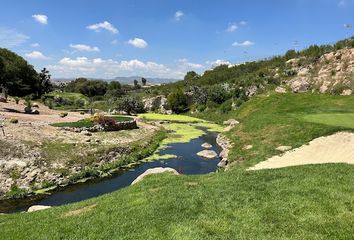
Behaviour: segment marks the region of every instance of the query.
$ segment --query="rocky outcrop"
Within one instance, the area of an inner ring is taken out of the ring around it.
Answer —
[[[211,150],[203,150],[199,152],[198,151],[197,155],[206,159],[212,159],[217,157],[218,155],[215,151]]]
[[[145,99],[143,100],[144,106],[144,110],[148,112],[154,112],[156,111],[165,114],[169,114],[172,112],[166,109],[167,102],[167,98],[165,96],[161,95],[158,96],[154,97]]]
[[[130,184],[133,185],[143,180],[146,176],[154,174],[167,173],[171,173],[175,175],[180,175],[175,169],[166,167],[168,168],[156,167],[158,168],[154,168],[146,170],[143,174],[140,175]]]
[[[348,95],[353,94],[354,82],[354,48],[345,48],[340,50],[327,53],[312,62],[307,63],[304,58],[299,58],[291,59],[286,62],[288,70],[285,71],[292,74],[286,76],[293,76],[287,83],[289,85],[293,92],[305,92],[310,90],[317,91],[321,93],[330,93]]]
[[[222,160],[218,163],[218,167],[225,168],[228,166],[229,162],[228,158],[230,147],[231,149],[232,145],[229,139],[227,139],[224,135],[220,134],[219,134],[216,139],[217,144],[222,148],[222,150],[219,155],[219,156],[221,159]]]

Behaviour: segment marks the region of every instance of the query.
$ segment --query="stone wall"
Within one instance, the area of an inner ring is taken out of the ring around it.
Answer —
[[[84,127],[80,128],[68,127],[63,127],[62,130],[74,132],[85,132],[83,131],[91,132],[95,132],[114,131],[127,130],[136,129],[138,128],[136,120],[133,120],[131,121],[118,122],[113,126],[108,126],[96,125],[92,127]]]

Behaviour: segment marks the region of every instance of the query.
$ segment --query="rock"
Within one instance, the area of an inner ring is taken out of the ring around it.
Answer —
[[[227,132],[231,130],[234,126],[230,125],[231,126],[227,126],[227,127],[223,129],[223,132]]]
[[[26,211],[29,212],[33,212],[43,210],[50,208],[51,208],[51,206],[39,205],[36,205],[29,207],[30,208]]]
[[[32,106],[32,107],[36,108],[39,108],[39,104],[37,103],[33,103]]]
[[[247,96],[250,97],[251,97],[257,94],[257,90],[258,90],[257,86],[249,86],[251,87],[247,87],[245,90]]]
[[[276,148],[276,150],[284,152],[292,149],[292,146],[280,146]]]
[[[228,163],[227,159],[223,159],[216,165],[221,168],[225,168],[226,167]]]
[[[310,84],[307,82],[306,78],[297,78],[290,82],[290,86],[293,92],[295,93],[306,92],[310,88]]]
[[[275,90],[275,92],[280,93],[286,93],[287,92],[285,88],[278,86]]]
[[[32,114],[39,114],[39,111],[35,109],[36,110],[32,110],[31,113]]]
[[[228,120],[223,122],[224,125],[229,125],[233,126],[238,124],[240,123],[236,120],[234,119],[230,119]]]
[[[212,150],[204,150],[199,152],[198,151],[197,155],[204,158],[211,159],[216,158],[218,156],[216,152]]]
[[[29,107],[25,107],[24,109],[25,113],[31,114],[32,113],[32,109]]]
[[[80,132],[82,133],[80,134],[87,136],[92,136],[92,133],[88,132],[90,131],[85,130]]]
[[[90,141],[91,143],[91,139],[86,139],[85,142],[89,143]]]
[[[0,97],[0,102],[4,103],[8,103],[7,102],[6,98],[2,97]]]
[[[353,90],[349,89],[345,89],[347,90],[342,90],[344,91],[340,94],[343,96],[348,96],[352,94],[353,92]]]
[[[245,150],[249,150],[253,148],[253,145],[246,145],[242,148]]]
[[[158,110],[160,113],[167,113],[168,111],[165,107],[167,103],[167,99],[165,96],[161,95],[154,97],[145,99],[143,100],[144,106],[145,111],[150,112]]]
[[[152,168],[147,170],[142,174],[137,177],[131,184],[132,185],[133,185],[143,180],[146,176],[154,174],[167,173],[171,173],[175,175],[180,175],[175,169],[171,168],[166,168],[158,167],[156,168]]]
[[[208,149],[212,148],[212,145],[208,143],[203,143],[201,146],[204,148]]]

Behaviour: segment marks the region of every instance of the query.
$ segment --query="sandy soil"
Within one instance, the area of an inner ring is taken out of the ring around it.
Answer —
[[[265,161],[259,163],[248,169],[251,170],[270,169],[310,164],[339,163],[343,163],[354,164],[354,133],[344,132],[339,132],[329,136],[317,138],[313,140],[308,144],[304,145],[299,148],[291,150],[281,155],[273,157]]]
[[[69,112],[68,116],[64,118],[60,118],[59,113],[63,111],[51,110],[46,106],[38,102],[39,108],[32,108],[37,109],[40,113],[39,115],[25,114],[24,111],[25,106],[24,101],[20,101],[17,105],[12,99],[6,103],[0,103],[0,119],[5,119],[16,118],[20,121],[37,122],[45,123],[66,122],[75,122],[88,116],[80,115],[80,113]]]

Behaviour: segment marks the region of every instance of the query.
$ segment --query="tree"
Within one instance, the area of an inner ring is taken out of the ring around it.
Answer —
[[[176,90],[167,96],[167,103],[173,112],[178,113],[184,112],[188,110],[188,101],[187,97],[180,88]]]
[[[147,80],[148,79],[142,78],[141,81],[142,81],[142,85],[145,86],[146,86]]]
[[[132,82],[134,82],[134,87],[137,87],[138,85],[138,81],[136,79]]]
[[[188,82],[194,80],[198,79],[199,77],[199,75],[194,71],[190,71],[188,72],[187,72],[186,76],[185,74],[184,80]]]
[[[48,93],[48,92],[52,91],[53,87],[53,86],[50,80],[51,76],[46,68],[43,68],[39,74],[39,84],[38,97],[42,96],[44,93]]]
[[[84,95],[88,97],[101,96],[105,95],[108,86],[107,82],[106,82],[99,80],[93,80],[85,82],[80,90],[80,92]]]
[[[40,89],[39,78],[38,73],[34,70],[33,66],[29,65],[26,60],[21,57],[13,52],[4,48],[0,48],[0,85],[5,86],[8,90],[8,94],[14,96],[20,96],[20,97],[32,94],[37,94]]]
[[[209,90],[209,96],[210,100],[214,102],[215,103],[220,104],[226,101],[227,97],[226,91],[224,89],[221,85],[213,85]]]
[[[117,110],[121,111],[125,111],[129,116],[132,113],[140,113],[144,112],[144,105],[142,101],[139,97],[135,96],[126,96],[118,100],[117,105]]]

